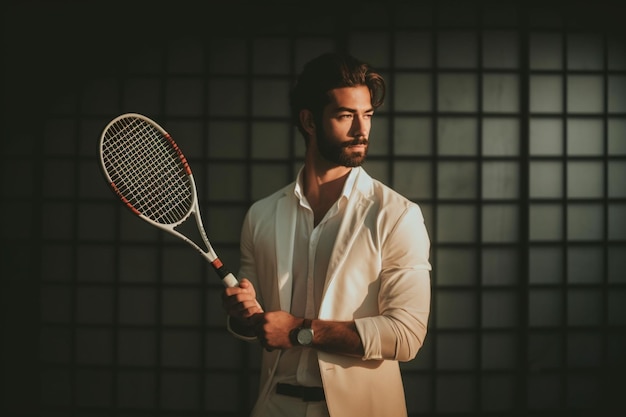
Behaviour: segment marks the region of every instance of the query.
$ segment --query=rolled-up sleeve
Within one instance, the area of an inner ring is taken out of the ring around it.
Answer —
[[[419,206],[409,205],[392,228],[382,236],[381,249],[382,267],[379,275],[380,285],[378,297],[379,316],[357,318],[355,322],[364,347],[364,360],[378,360],[385,359],[403,361],[408,361],[413,359],[423,344],[427,332],[431,295],[430,273],[431,267],[429,260],[430,242]]]

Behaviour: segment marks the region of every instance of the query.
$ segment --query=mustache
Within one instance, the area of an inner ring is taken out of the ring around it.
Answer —
[[[364,145],[368,145],[369,141],[367,138],[358,138],[353,140],[342,144],[343,145],[341,146],[346,148],[351,146]]]

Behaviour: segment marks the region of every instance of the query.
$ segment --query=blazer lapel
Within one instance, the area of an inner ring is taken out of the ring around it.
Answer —
[[[276,250],[277,280],[280,305],[281,310],[290,311],[291,307],[292,277],[292,269],[296,215],[295,206],[290,200],[292,195],[288,191],[278,202],[275,216],[276,232]]]
[[[357,229],[362,226],[366,214],[372,204],[372,200],[369,196],[371,192],[371,177],[361,168],[359,174],[345,211],[345,216],[340,227],[335,243],[334,249],[329,261],[325,289],[335,277],[337,272],[345,260],[355,238]]]

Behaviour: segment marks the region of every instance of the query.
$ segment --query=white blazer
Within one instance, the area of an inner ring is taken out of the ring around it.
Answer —
[[[330,258],[318,319],[355,321],[366,352],[363,359],[318,351],[318,359],[329,412],[332,417],[402,417],[408,415],[398,361],[412,360],[424,342],[430,308],[429,240],[421,211],[417,205],[371,177],[361,168],[356,168],[359,172]],[[241,267],[238,277],[247,278],[255,285],[258,300],[265,311],[290,310],[292,283],[292,261],[297,199],[294,193],[295,182],[252,205],[245,218],[241,236]],[[272,379],[281,351],[264,352],[262,359],[260,390],[256,408],[262,405],[274,387]]]

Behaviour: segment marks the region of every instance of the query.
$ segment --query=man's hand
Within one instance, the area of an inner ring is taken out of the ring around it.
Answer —
[[[303,319],[294,316],[284,311],[274,311],[255,315],[251,320],[254,324],[255,332],[261,344],[266,350],[271,351],[277,349],[288,349],[294,346],[291,340],[290,335],[291,331],[302,325]]]
[[[251,334],[255,322],[251,322],[251,318],[258,314],[264,312],[256,299],[256,292],[251,282],[245,278],[240,280],[239,285],[235,287],[227,287],[222,294],[222,306],[226,313],[234,319],[237,327],[241,332],[247,335]]]

